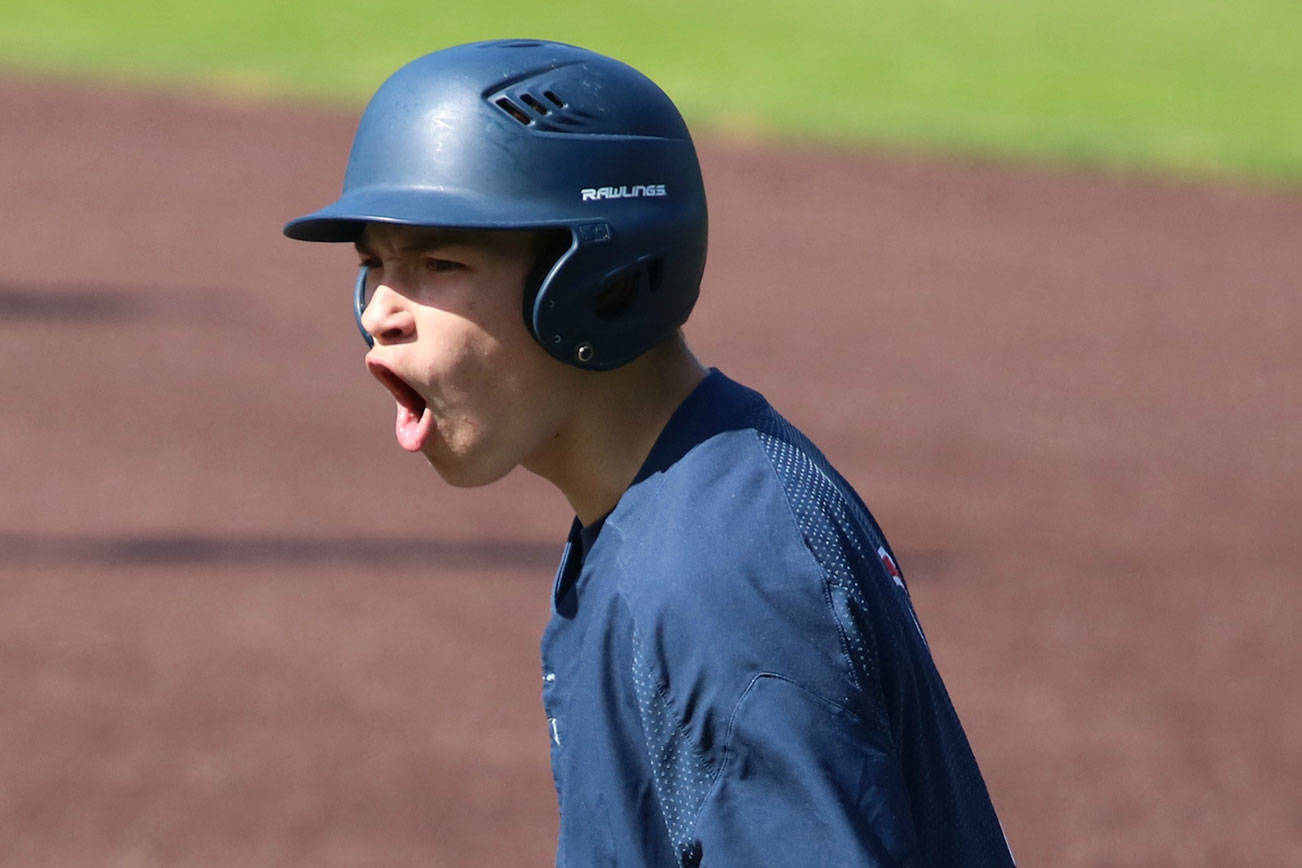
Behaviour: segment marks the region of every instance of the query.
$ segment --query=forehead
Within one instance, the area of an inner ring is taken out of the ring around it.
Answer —
[[[502,255],[533,249],[532,233],[518,230],[478,230],[377,223],[367,223],[355,244],[359,251],[370,253],[384,252],[402,255],[452,247],[477,250]]]

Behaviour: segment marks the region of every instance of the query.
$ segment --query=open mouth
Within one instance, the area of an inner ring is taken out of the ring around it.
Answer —
[[[395,435],[401,447],[410,452],[416,452],[420,450],[428,435],[432,425],[433,417],[425,399],[401,378],[380,361],[367,359],[367,368],[393,395],[396,406]]]

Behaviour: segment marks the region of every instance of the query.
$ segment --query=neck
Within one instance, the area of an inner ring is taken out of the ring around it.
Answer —
[[[693,356],[679,334],[625,366],[613,371],[586,373],[577,384],[582,393],[572,405],[579,408],[543,453],[534,457],[523,466],[554,484],[567,498],[582,525],[590,524],[610,511],[633,480],[672,414],[708,373],[705,367]]]

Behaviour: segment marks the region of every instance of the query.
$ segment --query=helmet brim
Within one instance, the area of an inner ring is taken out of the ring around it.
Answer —
[[[502,201],[492,197],[429,189],[396,188],[380,189],[369,188],[345,193],[333,203],[317,211],[292,220],[283,227],[284,234],[291,239],[318,242],[355,242],[367,223],[374,223],[471,229],[529,229],[567,224],[572,217],[527,201],[514,201],[504,210]]]

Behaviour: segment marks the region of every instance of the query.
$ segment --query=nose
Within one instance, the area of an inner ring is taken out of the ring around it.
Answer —
[[[415,330],[415,320],[402,295],[391,288],[382,281],[370,288],[366,287],[366,268],[358,278],[357,307],[357,322],[364,336],[370,345],[402,342],[412,337]]]

